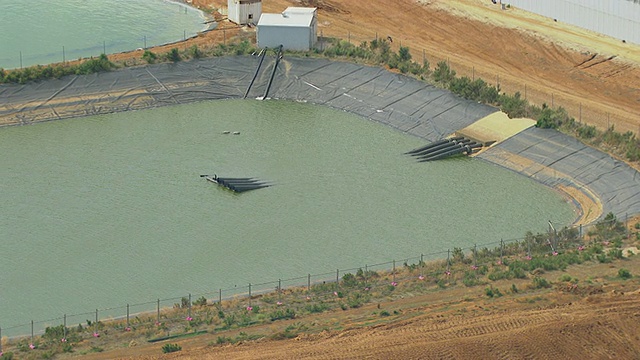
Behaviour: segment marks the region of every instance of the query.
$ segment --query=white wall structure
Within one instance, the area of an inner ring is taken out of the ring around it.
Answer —
[[[267,47],[274,48],[283,45],[283,49],[305,51],[313,48],[317,41],[317,8],[290,7],[279,14],[272,14],[266,13],[261,16],[257,26],[257,44],[259,48]]]
[[[228,0],[228,19],[233,22],[241,25],[248,24],[256,24],[262,13],[262,0]]]
[[[610,36],[631,43],[640,44],[640,0],[502,0],[503,3],[551,18],[561,22],[567,23]]]

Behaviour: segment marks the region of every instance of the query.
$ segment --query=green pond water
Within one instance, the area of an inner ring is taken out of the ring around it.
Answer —
[[[72,60],[82,57],[97,56],[106,51],[107,54],[157,45],[180,40],[192,36],[208,27],[204,23],[206,19],[201,11],[177,2],[165,0],[67,0],[61,1],[39,0],[20,1],[10,0],[0,0],[0,67],[5,69]]]
[[[0,128],[0,244],[0,326],[6,327],[116,306],[225,288],[357,267],[461,247],[523,237],[526,231],[546,231],[548,220],[567,225],[576,218],[572,207],[553,191],[525,177],[477,159],[461,159],[419,163],[403,153],[427,142],[348,113],[320,106],[282,101],[215,101],[14,127]],[[256,177],[276,185],[238,195],[203,179],[199,175],[212,174],[230,177]],[[28,326],[14,331],[28,334]]]

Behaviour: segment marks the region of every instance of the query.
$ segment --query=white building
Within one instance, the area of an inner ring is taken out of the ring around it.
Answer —
[[[317,8],[289,7],[279,14],[264,13],[260,18],[257,25],[257,46],[260,48],[268,47],[273,48],[283,45],[283,49],[305,51],[314,48],[317,41]]]
[[[233,22],[240,25],[249,24],[256,24],[261,16],[262,12],[262,4],[261,0],[228,0],[228,19]]]
[[[636,0],[538,0],[534,1],[528,0],[502,0],[502,4],[509,4],[514,7],[520,8],[562,22],[574,25],[632,43],[640,44],[640,1]]]

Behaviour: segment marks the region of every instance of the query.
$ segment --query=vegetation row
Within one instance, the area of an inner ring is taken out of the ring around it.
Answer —
[[[306,52],[288,52],[300,56],[322,56],[330,58],[344,58],[390,68],[447,89],[464,98],[498,107],[512,118],[527,117],[535,119],[538,127],[558,129],[583,141],[632,162],[640,161],[640,141],[635,134],[629,131],[624,133],[617,132],[613,125],[603,132],[595,127],[578,122],[562,107],[537,106],[524,99],[519,92],[508,94],[502,92],[499,85],[494,86],[479,78],[473,80],[465,76],[459,77],[445,61],[438,62],[435,68],[431,69],[428,60],[418,63],[414,61],[408,47],[400,46],[397,53],[392,50],[389,42],[385,39],[376,39],[356,45],[340,39],[330,39],[328,45]],[[103,54],[96,58],[92,58],[72,65],[68,64],[41,65],[8,71],[0,68],[0,83],[24,83],[46,79],[60,78],[67,75],[74,75],[88,74],[116,69],[124,64],[117,65],[108,60],[107,55]],[[196,44],[183,51],[174,48],[164,54],[157,54],[149,50],[144,51],[141,60],[149,64],[161,62],[173,62],[204,57],[254,54],[259,51],[246,39],[228,44],[219,44],[211,48],[201,49]]]

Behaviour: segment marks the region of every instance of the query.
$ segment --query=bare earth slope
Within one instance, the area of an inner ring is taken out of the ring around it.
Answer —
[[[345,359],[627,359],[637,359],[640,355],[640,324],[640,292],[637,281],[607,283],[607,279],[594,279],[594,285],[583,284],[574,289],[560,285],[553,289],[516,294],[508,294],[506,289],[512,281],[493,283],[494,288],[502,288],[506,295],[496,299],[489,299],[484,295],[483,286],[468,288],[458,287],[421,296],[411,297],[339,312],[331,312],[232,331],[202,335],[194,338],[172,341],[180,344],[182,351],[161,355],[161,346],[165,343],[145,344],[85,356],[92,359]],[[567,270],[570,274],[578,276],[594,272],[603,274],[616,273],[608,264],[590,264]],[[260,340],[243,342],[235,345],[215,345],[217,336],[236,337],[240,330],[250,335],[265,336]],[[287,327],[313,329],[288,340],[267,340]],[[518,288],[525,289],[530,280],[514,280]],[[633,260],[632,273],[640,268],[639,260]],[[391,315],[383,318],[378,314],[384,310]],[[546,276],[550,278],[558,276],[557,272]]]
[[[379,37],[391,36],[394,47],[403,46],[409,47],[414,59],[421,61],[423,52],[433,67],[438,61],[447,60],[459,74],[481,77],[494,85],[497,80],[504,91],[511,92],[519,91],[531,101],[565,106],[575,118],[604,129],[614,123],[617,130],[639,132],[640,125],[640,47],[515,9],[503,11],[488,0],[306,0],[270,0],[263,3],[263,12],[280,12],[288,6],[317,6],[319,10],[319,30],[323,36],[339,37],[357,44]]]

